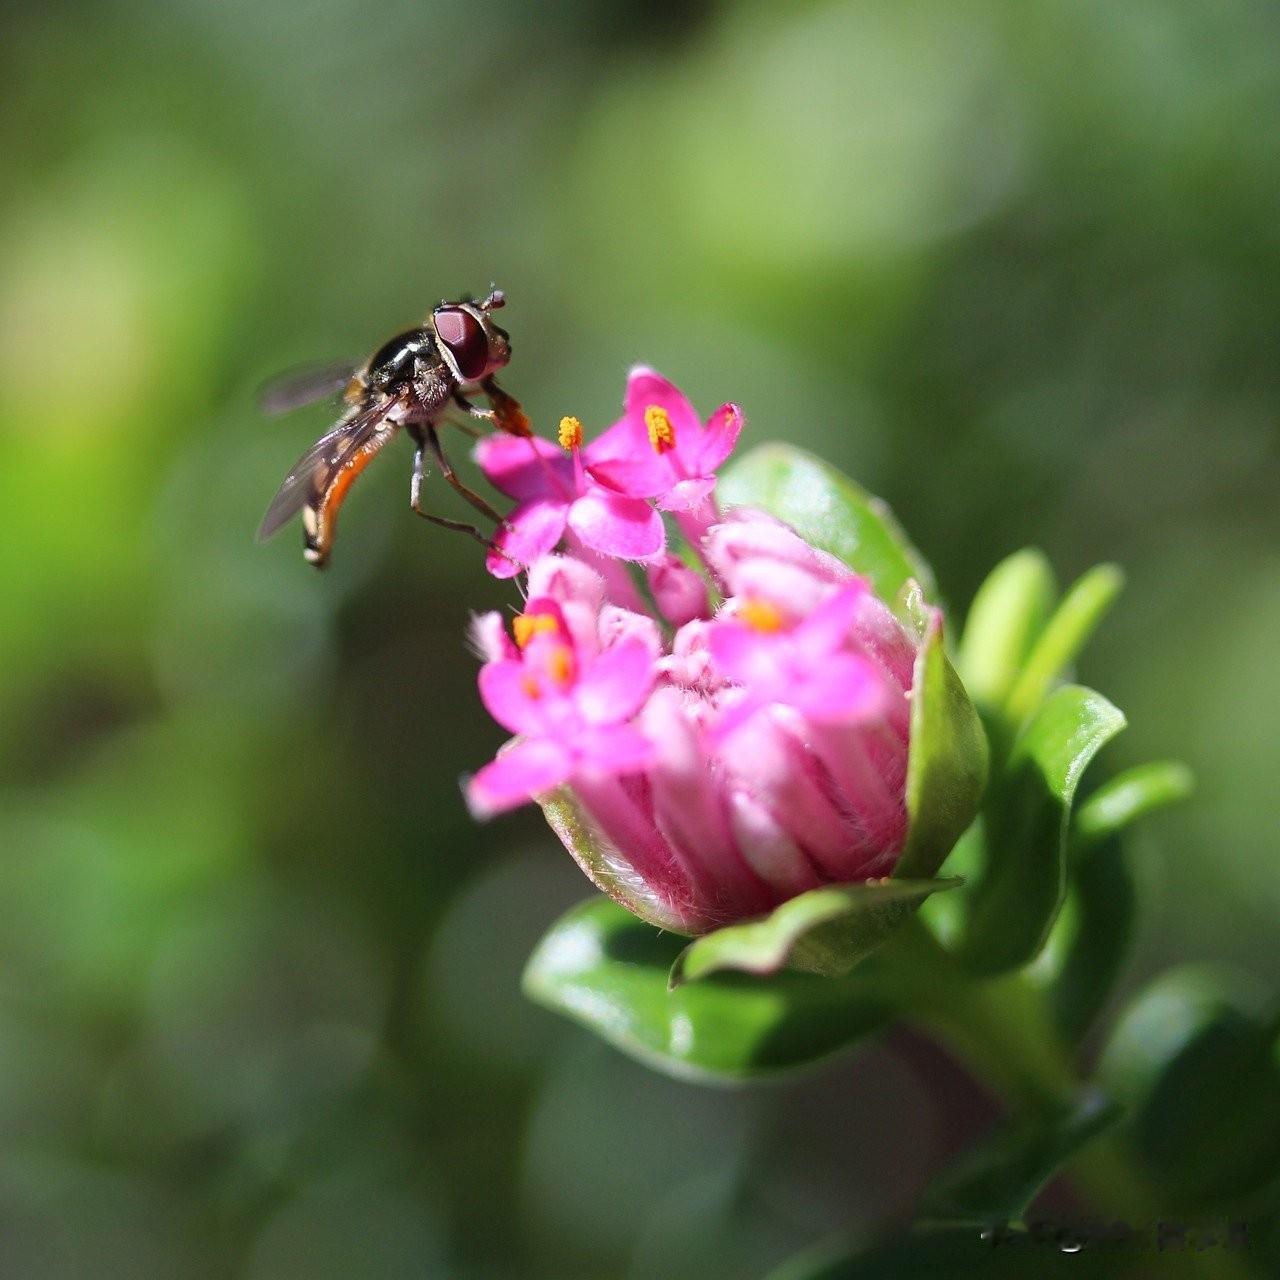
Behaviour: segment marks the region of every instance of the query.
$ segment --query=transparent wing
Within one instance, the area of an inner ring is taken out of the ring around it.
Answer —
[[[267,509],[257,534],[259,542],[266,540],[308,504],[318,502],[335,478],[358,449],[378,431],[396,402],[391,400],[365,410],[341,422],[308,449],[289,472]]]
[[[288,370],[266,382],[258,391],[258,402],[263,412],[270,415],[280,414],[337,394],[344,389],[358,367],[349,361],[334,361],[328,363],[307,365]]]

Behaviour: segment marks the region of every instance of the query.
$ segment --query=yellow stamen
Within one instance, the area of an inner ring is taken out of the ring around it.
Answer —
[[[550,670],[552,678],[562,687],[567,686],[571,681],[573,673],[573,657],[572,652],[568,646],[560,646],[554,650],[550,657]]]
[[[536,679],[531,675],[527,675],[522,676],[521,686],[526,695],[531,699],[537,700],[541,695],[541,689]]]
[[[748,599],[739,606],[736,616],[754,630],[767,633],[777,632],[783,628],[785,618],[777,606],[768,601],[760,599]]]
[[[661,454],[674,448],[676,443],[674,426],[667,412],[660,405],[648,405],[644,412],[644,419],[648,433],[649,442],[656,453]]]
[[[514,637],[518,647],[523,650],[537,634],[554,633],[559,629],[556,617],[548,612],[537,614],[521,614],[514,617],[512,625]]]
[[[560,421],[558,429],[558,443],[564,450],[571,450],[581,447],[583,438],[583,427],[581,422],[576,416],[564,416]]]

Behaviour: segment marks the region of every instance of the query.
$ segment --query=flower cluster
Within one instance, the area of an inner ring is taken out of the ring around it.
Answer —
[[[885,875],[892,870],[906,835],[905,783],[916,638],[849,568],[768,515],[748,509],[718,511],[714,470],[729,455],[742,424],[738,409],[726,404],[704,424],[680,392],[649,369],[631,374],[623,419],[584,449],[578,423],[565,420],[559,448],[547,442],[496,438],[479,445],[478,461],[496,485],[518,501],[489,567],[504,577],[527,565],[527,600],[509,632],[496,612],[475,619],[474,638],[484,660],[479,682],[485,708],[516,738],[466,784],[472,811],[487,816],[536,799],[590,876],[637,914],[664,927],[695,934],[763,912],[808,889]],[[667,552],[661,510],[671,513],[687,544],[685,559]],[[621,560],[641,561],[644,578],[633,579]],[[583,828],[597,857],[582,858]]]

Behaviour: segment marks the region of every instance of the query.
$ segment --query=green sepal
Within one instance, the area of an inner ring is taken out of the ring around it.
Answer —
[[[758,446],[727,467],[718,479],[717,492],[722,507],[749,506],[763,510],[790,525],[813,546],[836,556],[869,580],[880,600],[892,603],[909,578],[917,579],[929,601],[937,596],[931,569],[907,538],[886,503],[868,493],[840,471],[812,455],[790,445],[773,443]]]
[[[968,897],[964,931],[957,949],[965,964],[977,973],[994,974],[1020,966],[1037,955],[1062,905],[1066,887],[1066,848],[1072,802],[1081,776],[1094,755],[1126,724],[1122,713],[1101,695],[1084,687],[1067,685],[1052,692],[1029,721],[1014,744],[1005,773],[994,780],[984,813],[985,867]]]
[[[764,976],[785,968],[832,977],[847,974],[862,959],[879,946],[930,894],[958,886],[959,880],[910,881],[889,878],[813,889],[781,904],[767,917],[721,928],[690,943],[678,956],[670,972],[670,988],[728,969]]]
[[[677,1078],[729,1081],[801,1068],[845,1048],[884,1025],[893,1016],[901,996],[891,994],[890,984],[867,972],[875,957],[846,978],[828,978],[788,971],[763,979],[740,974],[719,974],[669,990],[668,975],[685,939],[654,929],[607,899],[595,898],[568,911],[543,938],[528,963],[523,979],[525,994],[544,1006],[573,1018],[631,1057]]]
[[[909,821],[907,839],[894,872],[896,879],[923,880],[931,879],[978,812],[987,780],[988,754],[986,734],[964,686],[945,653],[940,612],[932,611],[926,631],[917,653],[913,681],[906,799]]]

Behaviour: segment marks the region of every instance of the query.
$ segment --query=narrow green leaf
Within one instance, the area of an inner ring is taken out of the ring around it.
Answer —
[[[786,967],[805,972],[833,976],[847,974],[855,964],[881,944],[931,893],[955,887],[959,880],[912,881],[887,879],[818,888],[785,902],[763,919],[727,926],[695,940],[680,953],[671,969],[670,984],[672,988],[717,972],[735,970],[760,975],[773,974]]]
[[[1019,1218],[1051,1178],[1078,1149],[1117,1120],[1122,1110],[1097,1090],[1090,1090],[1063,1114],[1007,1125],[968,1154],[938,1181],[923,1200],[922,1215],[928,1218],[972,1218],[1005,1220]]]
[[[1152,762],[1129,769],[1102,785],[1081,804],[1074,817],[1072,832],[1074,843],[1081,844],[1095,842],[1120,831],[1144,815],[1187,798],[1195,785],[1188,767],[1176,762]]]
[[[957,666],[974,701],[981,706],[997,707],[1006,699],[1048,617],[1056,594],[1056,584],[1048,561],[1038,549],[1027,549],[1014,553],[995,567],[980,587],[969,611],[959,648]]]
[[[935,599],[932,571],[907,538],[887,505],[825,462],[792,446],[774,443],[757,447],[731,464],[720,476],[717,489],[722,506],[755,506],[788,523],[811,544],[834,555],[870,581],[878,597],[891,603],[909,578],[919,581],[927,599]]]
[[[1117,566],[1103,564],[1087,572],[1068,591],[1039,636],[1008,696],[1005,708],[1007,716],[1013,725],[1020,726],[1040,705],[1054,682],[1075,659],[1123,587],[1123,574]]]
[[[934,613],[917,655],[914,675],[906,797],[909,817],[908,837],[894,877],[912,880],[928,880],[934,875],[978,811],[987,779],[988,753],[986,736],[967,693],[944,651],[940,615]]]
[[[1100,1078],[1132,1111],[1128,1127],[1132,1145],[1173,1209],[1203,1213],[1226,1208],[1274,1181],[1280,1165],[1280,1057],[1277,1053],[1277,1019],[1258,1008],[1265,1002],[1237,978],[1200,967],[1166,972],[1134,1002],[1118,1022],[1100,1061]]]
[[[998,973],[1025,963],[1038,953],[1065,897],[1065,850],[1071,806],[1080,777],[1097,752],[1125,725],[1123,714],[1097,692],[1078,686],[1065,686],[1053,692],[1027,724],[1014,745],[1006,773],[994,783],[985,811],[986,861],[984,872],[969,897],[969,913],[959,951],[965,963],[977,972]]]
[[[865,972],[875,958],[844,979],[784,971],[768,979],[724,973],[668,991],[668,973],[686,940],[655,930],[607,899],[596,898],[569,911],[549,931],[531,957],[524,976],[524,989],[532,999],[585,1025],[624,1052],[651,1067],[682,1079],[734,1080],[802,1067],[847,1047],[882,1026],[893,1014],[896,1002],[886,983]]]

